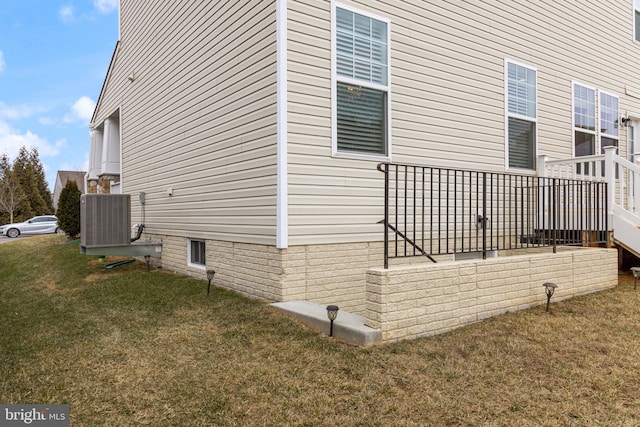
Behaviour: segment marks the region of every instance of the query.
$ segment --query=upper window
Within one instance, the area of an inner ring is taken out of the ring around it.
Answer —
[[[595,155],[596,125],[596,116],[595,89],[591,88],[575,83],[573,87],[573,102],[574,106],[573,110],[574,122],[574,155],[577,156]]]
[[[618,122],[619,114],[619,106],[618,97],[574,82],[573,87],[574,155],[577,157],[604,153],[604,148],[608,146],[618,146],[619,134]]]
[[[640,0],[634,0],[633,5],[634,3],[634,36],[635,40],[640,42]]]
[[[199,267],[205,267],[206,265],[205,242],[198,240],[188,240],[188,264],[192,266]]]
[[[336,59],[337,75],[383,85],[387,85],[387,71],[388,65],[387,50],[387,23],[341,8],[336,8]]]
[[[344,153],[389,156],[389,146],[389,35],[388,22],[340,7],[335,7],[334,54],[334,129],[334,153]]]
[[[601,153],[604,153],[604,148],[608,146],[618,146],[619,133],[618,124],[618,97],[603,92],[599,92],[600,118],[600,145]]]
[[[508,168],[514,168],[535,170],[537,109],[537,82],[536,69],[512,62],[506,60],[507,112],[507,161]]]

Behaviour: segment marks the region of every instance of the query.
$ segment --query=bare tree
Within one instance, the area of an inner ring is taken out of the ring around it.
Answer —
[[[10,217],[9,223],[14,223],[14,213],[21,203],[26,200],[26,196],[22,190],[19,182],[11,170],[6,169],[1,171],[0,172],[0,210],[8,213]]]

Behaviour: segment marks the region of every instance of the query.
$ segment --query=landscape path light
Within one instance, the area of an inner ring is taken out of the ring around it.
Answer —
[[[150,255],[144,255],[145,260],[147,265],[147,271],[150,272]]]
[[[640,277],[640,267],[632,267],[631,270],[632,274],[633,272],[634,280],[634,289],[637,289],[638,278]]]
[[[207,295],[209,295],[210,291],[211,282],[214,277],[215,273],[215,271],[213,270],[208,270],[206,271],[208,282]]]
[[[557,284],[551,282],[547,282],[542,285],[545,287],[545,291],[547,296],[547,300],[546,311],[548,312],[549,310],[550,300],[556,288],[558,287]]]
[[[339,307],[335,305],[330,305],[326,307],[327,311],[327,315],[330,321],[330,332],[329,336],[332,337],[333,333],[333,323],[336,318],[338,313]]]

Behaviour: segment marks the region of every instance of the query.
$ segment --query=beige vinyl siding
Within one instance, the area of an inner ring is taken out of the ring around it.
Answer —
[[[116,66],[109,79],[96,119],[97,124],[120,107],[122,130],[123,193],[133,194],[132,201],[134,222],[142,214],[136,194],[146,192],[145,222],[149,233],[204,239],[228,240],[249,243],[274,244],[276,233],[276,44],[275,1],[245,2],[167,2],[122,0],[121,43]],[[126,77],[134,72],[137,80],[130,82]]]
[[[605,2],[581,2],[579,7],[570,2],[523,2],[507,0],[484,2],[403,1],[377,2],[344,0],[336,3],[389,19],[391,34],[391,76],[392,158],[393,162],[499,171],[505,171],[505,58],[537,69],[538,144],[537,153],[556,158],[570,157],[572,152],[572,81],[577,81],[619,96],[619,113],[640,112],[640,99],[625,94],[625,86],[640,87],[636,71],[640,58],[640,48],[633,41],[633,15],[631,2],[621,2],[612,7]],[[298,0],[288,2],[288,87],[289,245],[382,240],[382,226],[375,223],[383,217],[383,174],[376,171],[376,162],[331,157],[331,1]],[[622,155],[626,152],[626,131],[623,127],[619,136]]]

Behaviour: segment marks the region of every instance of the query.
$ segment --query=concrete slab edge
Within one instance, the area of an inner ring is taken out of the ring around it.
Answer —
[[[370,346],[381,342],[382,336],[382,331],[365,325],[365,318],[359,315],[340,310],[333,326],[333,337],[338,340],[356,346]],[[327,316],[326,306],[306,301],[291,301],[270,304],[271,306],[302,322],[308,326],[318,330],[328,335],[330,328],[330,322]]]

